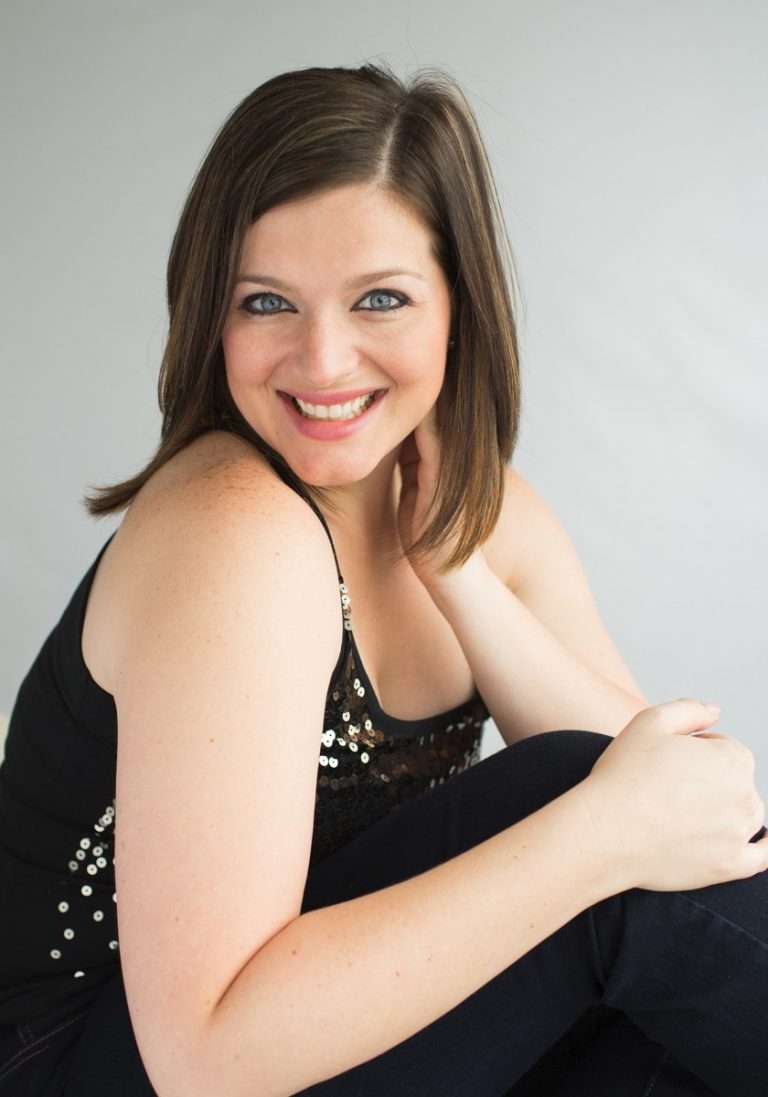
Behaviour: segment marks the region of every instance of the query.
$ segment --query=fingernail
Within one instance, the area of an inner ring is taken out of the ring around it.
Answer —
[[[713,712],[719,713],[721,710],[719,705],[711,702],[702,703],[706,708]]]

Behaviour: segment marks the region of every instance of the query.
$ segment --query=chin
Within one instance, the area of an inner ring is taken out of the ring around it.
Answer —
[[[390,454],[341,453],[321,452],[314,455],[292,455],[285,449],[281,454],[296,476],[309,486],[319,488],[344,488],[360,483],[372,475]]]

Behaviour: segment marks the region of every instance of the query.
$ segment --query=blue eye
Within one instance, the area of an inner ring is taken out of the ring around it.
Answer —
[[[251,315],[273,315],[287,310],[281,306],[286,304],[285,299],[278,295],[267,291],[247,296],[242,303],[241,308],[247,313]]]
[[[410,303],[405,295],[393,291],[383,290],[373,290],[360,301],[370,300],[371,303],[369,307],[361,307],[361,301],[355,307],[364,311],[375,311],[384,312],[395,311]]]

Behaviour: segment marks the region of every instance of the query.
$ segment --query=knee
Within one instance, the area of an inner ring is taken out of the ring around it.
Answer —
[[[527,769],[547,775],[547,783],[555,796],[588,776],[596,761],[613,740],[611,736],[596,732],[581,730],[554,730],[527,737],[512,744],[506,748],[510,767]]]

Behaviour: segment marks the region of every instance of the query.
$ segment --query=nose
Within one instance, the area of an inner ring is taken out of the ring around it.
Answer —
[[[352,376],[357,368],[359,357],[355,342],[353,327],[345,318],[328,310],[305,318],[297,351],[298,359],[297,365],[303,377],[318,389],[332,389],[338,387],[340,382]]]

